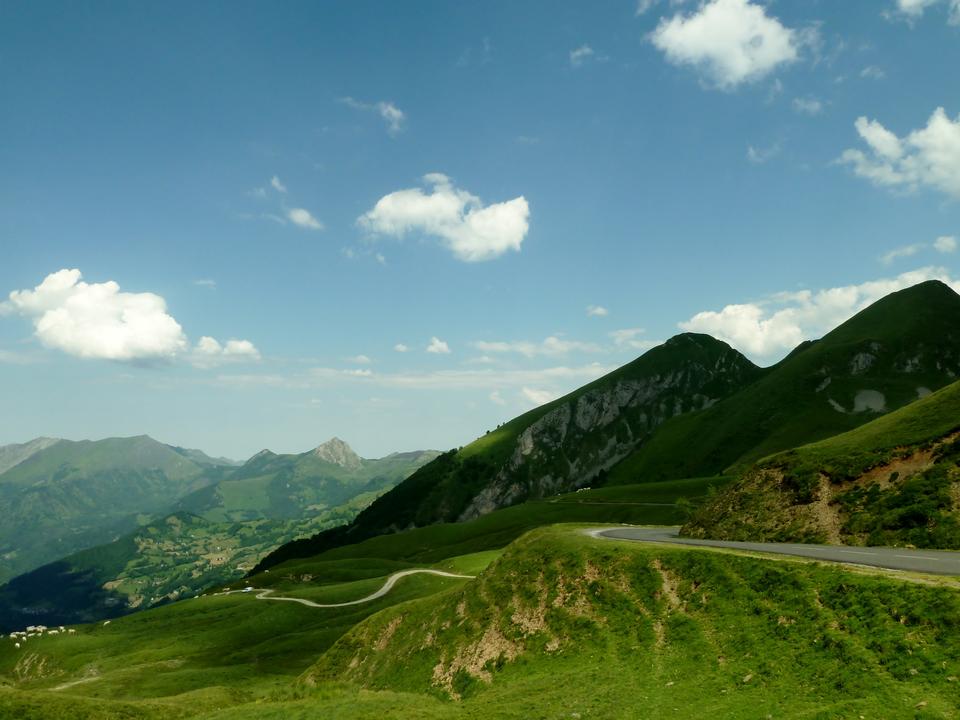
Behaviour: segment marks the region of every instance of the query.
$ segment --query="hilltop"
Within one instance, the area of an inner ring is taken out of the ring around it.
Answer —
[[[587,486],[632,485],[671,479],[736,474],[760,457],[855,428],[952,382],[960,373],[960,297],[944,284],[933,280],[884,297],[815,342],[805,342],[774,367],[761,370],[728,345],[704,335],[682,334],[608,375],[553,402],[518,417],[463,448],[441,455],[365,510],[348,526],[332,529],[267,556],[261,568],[291,557],[307,556],[383,534],[434,523],[463,521],[521,502]]]

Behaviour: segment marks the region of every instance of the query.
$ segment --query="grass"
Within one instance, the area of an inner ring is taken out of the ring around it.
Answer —
[[[474,582],[417,575],[403,579],[388,596],[367,606],[322,610],[234,595],[186,601],[101,625],[82,627],[76,636],[30,639],[36,659],[25,673],[23,654],[0,640],[0,716],[75,720],[196,718],[233,719],[392,718],[463,719],[691,717],[716,718],[955,717],[960,698],[960,595],[954,590],[853,573],[832,566],[771,560],[705,550],[592,539],[568,525],[535,529],[505,549],[449,558],[435,566],[480,575]],[[294,594],[313,592],[332,598],[363,594],[404,562],[372,559],[343,561],[327,558],[292,562],[257,579]],[[95,673],[99,679],[54,692],[51,688]]]
[[[462,523],[441,523],[393,534],[377,536],[361,542],[327,550],[318,549],[310,539],[291,543],[273,554],[254,571],[259,572],[291,559],[314,556],[321,560],[364,558],[374,558],[433,563],[445,558],[504,547],[527,531],[545,525],[566,522],[591,523],[619,523],[665,525],[682,524],[687,518],[683,504],[677,502],[696,500],[707,495],[711,487],[720,487],[726,482],[726,478],[700,478],[615,488],[599,488],[557,496],[548,500],[532,501],[495,511],[476,520]]]

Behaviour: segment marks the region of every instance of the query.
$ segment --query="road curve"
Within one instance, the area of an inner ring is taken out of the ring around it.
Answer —
[[[803,557],[826,561],[861,565],[931,574],[960,576],[960,552],[937,550],[916,550],[900,548],[821,545],[809,544],[744,542],[686,538],[678,537],[679,527],[621,527],[617,528],[600,528],[586,531],[591,537],[619,540],[734,549]]]
[[[256,593],[255,598],[259,600],[264,600],[294,602],[312,608],[337,608],[363,604],[379,598],[389,593],[397,581],[404,577],[415,574],[429,574],[444,577],[467,579],[474,579],[475,576],[458,574],[432,569],[409,569],[394,573],[388,577],[383,586],[373,593],[365,597],[355,600],[341,603],[325,604],[320,604],[306,599],[280,596],[271,596],[275,589],[268,589],[234,590],[216,594],[221,595],[227,595],[241,593]]]

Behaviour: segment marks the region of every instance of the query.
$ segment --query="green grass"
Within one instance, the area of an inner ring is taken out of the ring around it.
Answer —
[[[0,640],[0,717],[77,720],[197,718],[232,719],[395,718],[472,719],[688,717],[693,718],[858,718],[951,718],[960,702],[960,593],[953,589],[853,573],[830,565],[756,558],[715,551],[592,539],[571,526],[554,526],[527,533],[503,551],[490,551],[444,560],[436,566],[481,575],[475,582],[416,575],[401,580],[389,596],[367,606],[322,611],[237,594],[186,601],[101,625],[82,627],[76,636],[28,640],[42,661],[22,678],[24,654]],[[403,563],[372,559],[347,562],[315,559],[293,562],[260,577],[295,595],[313,591],[337,598],[364,593]],[[95,671],[99,679],[56,692],[50,689]],[[323,582],[339,574],[346,582]]]
[[[379,536],[357,543],[320,552],[314,556],[320,560],[364,558],[379,558],[418,563],[432,563],[449,557],[502,548],[527,531],[540,526],[565,522],[592,523],[620,523],[662,525],[682,524],[687,518],[683,503],[677,504],[679,500],[690,501],[705,497],[712,487],[723,487],[728,478],[700,478],[615,488],[599,488],[557,496],[546,500],[532,501],[495,511],[476,520],[462,523],[441,523],[393,534]],[[311,540],[288,544],[268,560],[284,562],[278,568],[286,567],[285,552],[295,561],[299,556],[311,556]],[[260,565],[255,572],[275,567],[270,561]]]

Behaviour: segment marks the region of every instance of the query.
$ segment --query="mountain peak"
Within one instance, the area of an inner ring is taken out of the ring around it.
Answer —
[[[361,458],[350,447],[347,443],[336,437],[334,437],[323,443],[313,450],[314,455],[323,460],[340,466],[349,469],[355,469],[361,466]]]

